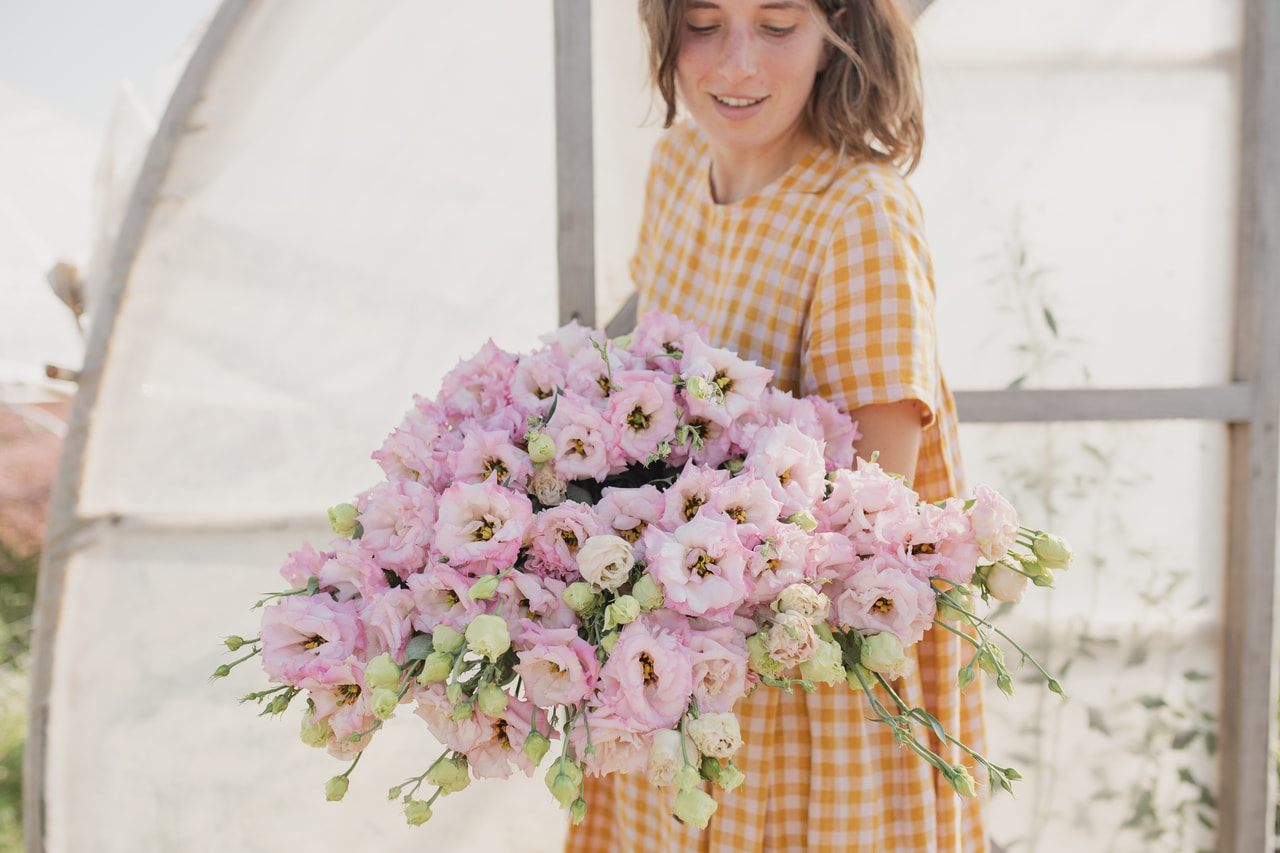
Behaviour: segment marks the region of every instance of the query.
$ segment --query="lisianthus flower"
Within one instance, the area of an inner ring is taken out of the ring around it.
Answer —
[[[685,393],[685,405],[691,414],[727,426],[735,420],[749,415],[754,412],[774,372],[741,358],[730,350],[712,347],[694,336],[686,340],[679,373],[687,380],[693,377],[699,377],[717,389],[707,400]]]
[[[321,590],[331,593],[337,599],[343,601],[362,596],[366,596],[385,589],[389,586],[386,576],[370,552],[358,541],[339,539],[331,543],[332,550],[317,575]]]
[[[647,616],[643,615],[622,629],[614,646],[599,673],[598,694],[600,706],[610,709],[633,729],[641,731],[674,726],[684,712],[693,686],[691,651],[682,636],[662,629]]]
[[[556,443],[556,458],[552,464],[557,475],[565,480],[586,479],[601,480],[610,473],[612,464],[618,457],[616,433],[601,413],[586,401],[573,397],[562,397],[557,404],[556,410],[547,426],[547,431]]]
[[[466,753],[471,772],[477,778],[509,778],[513,767],[524,772],[526,776],[532,776],[535,766],[522,747],[530,732],[532,721],[536,718],[539,731],[546,732],[550,726],[540,710],[528,702],[512,697],[500,717],[492,717],[477,710],[472,717],[487,736],[475,743]]]
[[[592,709],[576,722],[569,736],[569,740],[575,754],[581,762],[587,775],[602,776],[612,773],[644,772],[652,739],[649,730],[638,729],[632,719],[620,715],[610,708]],[[588,752],[588,730],[592,749]]]
[[[809,398],[816,409],[822,425],[822,434],[824,438],[824,453],[828,471],[853,468],[855,459],[855,443],[861,436],[857,429],[856,424],[847,413],[831,402],[823,398],[814,396]]]
[[[932,624],[936,608],[935,596],[928,582],[917,577],[906,567],[880,554],[863,562],[859,570],[844,582],[844,588],[835,599],[836,619],[841,627],[856,629],[865,633],[885,631],[893,632],[906,647],[917,643]]]
[[[911,512],[917,501],[917,496],[901,479],[890,476],[877,464],[858,458],[856,470],[838,470],[831,475],[831,493],[815,510],[815,515],[832,530],[854,537],[860,531],[870,531],[877,514],[887,511]]]
[[[688,631],[688,644],[691,653],[694,697],[700,710],[705,713],[728,713],[747,692],[748,652],[742,631],[727,625]]]
[[[426,561],[436,516],[435,492],[431,489],[412,480],[395,480],[381,483],[359,495],[356,502],[363,531],[361,546],[371,552],[380,566],[394,570],[402,579],[422,569]]]
[[[731,520],[699,515],[670,534],[652,528],[646,532],[644,539],[650,574],[662,588],[668,608],[684,615],[720,619],[728,619],[749,591],[745,572],[748,553],[738,540]]]
[[[485,612],[484,602],[473,600],[467,595],[474,580],[451,566],[436,563],[428,571],[410,576],[406,582],[414,597],[415,607],[412,617],[414,629],[431,634],[441,624],[459,631],[463,630],[472,618]]]
[[[542,335],[539,340],[546,344],[550,350],[558,354],[559,359],[567,366],[569,360],[584,349],[593,349],[590,341],[595,340],[603,343],[604,339],[603,335],[599,330],[581,325],[575,319],[571,321],[553,332]]]
[[[543,627],[529,620],[525,620],[519,637],[518,664],[513,668],[521,678],[527,695],[532,702],[543,707],[558,705],[573,706],[590,697],[595,689],[599,669],[594,647],[581,638],[574,628],[552,629]]]
[[[500,348],[490,339],[483,345],[478,353],[470,359],[462,360],[443,377],[441,391],[437,397],[437,402],[449,416],[457,418],[472,418],[491,414],[510,402],[509,388],[517,363],[516,357]]]
[[[1019,527],[1015,510],[1003,496],[986,486],[979,484],[973,488],[974,505],[969,512],[970,521],[981,556],[988,561],[995,561],[1003,558],[1017,538]]]
[[[594,346],[584,347],[571,357],[566,372],[567,390],[570,394],[603,407],[608,397],[623,387],[618,377],[629,367],[619,357],[618,351],[610,344],[604,344],[605,354]]]
[[[744,462],[744,468],[763,480],[782,507],[783,516],[811,509],[825,496],[826,470],[820,442],[808,436],[788,423],[757,430],[754,443]]]
[[[798,665],[812,658],[816,652],[820,641],[811,622],[799,614],[781,613],[776,615],[765,637],[765,646],[771,658],[784,666]]]
[[[646,777],[651,784],[658,787],[664,787],[674,784],[677,772],[691,761],[697,760],[697,749],[691,739],[684,735],[677,729],[662,729],[653,733],[651,746],[647,756]]]
[[[371,691],[365,682],[362,667],[351,658],[347,663],[327,669],[316,677],[309,677],[298,685],[306,688],[316,707],[311,723],[321,719],[326,719],[335,739],[342,740],[353,734],[365,731],[371,727],[375,719],[370,707]]]
[[[591,505],[574,501],[566,501],[557,506],[542,510],[533,519],[529,534],[529,556],[527,570],[544,577],[554,577],[570,582],[579,579],[577,556],[580,548],[590,538],[607,532]]]
[[[452,474],[454,482],[479,483],[492,479],[496,484],[523,489],[533,475],[533,466],[527,453],[512,444],[509,430],[491,430],[467,429],[461,447],[452,460]]]
[[[647,360],[646,363],[650,368],[673,374],[679,365],[679,358],[668,357],[673,354],[679,356],[684,350],[686,340],[699,334],[699,326],[692,322],[681,320],[674,315],[656,310],[651,310],[640,316],[632,333],[628,350]]]
[[[435,549],[454,566],[465,567],[473,574],[495,573],[513,565],[533,518],[532,504],[524,494],[487,481],[479,484],[455,483],[440,495],[438,503],[438,519],[434,529]]]
[[[640,542],[642,534],[647,527],[660,521],[665,507],[664,495],[655,486],[647,485],[636,488],[623,488],[609,487],[604,489],[602,498],[594,507],[603,525],[631,544],[637,559],[644,559]]]
[[[366,597],[359,604],[359,616],[365,627],[367,640],[367,657],[372,658],[386,651],[396,662],[403,663],[406,644],[413,631],[412,616],[416,606],[413,591],[403,588],[390,588]]]
[[[434,486],[439,484],[447,455],[460,444],[460,437],[451,435],[446,414],[431,404],[419,400],[420,405],[409,411],[401,423],[385,440],[380,448],[371,455],[390,479],[410,479]]]
[[[310,577],[318,576],[320,570],[329,555],[315,550],[310,543],[305,543],[298,551],[291,552],[280,570],[280,574],[291,587],[295,589],[305,588]]]
[[[787,586],[804,581],[811,576],[810,558],[811,537],[799,528],[791,525],[782,525],[770,538],[757,545],[750,554],[747,567],[748,575],[752,582],[752,590],[747,599],[748,604],[767,605]]]
[[[707,506],[715,513],[726,516],[734,521],[739,538],[745,546],[752,547],[777,531],[782,507],[765,482],[755,476],[741,475],[732,478],[713,492]]]
[[[531,414],[542,416],[548,411],[557,391],[565,386],[566,376],[564,365],[558,362],[551,350],[545,350],[520,357],[511,381],[510,392],[512,405],[524,416]]]
[[[297,595],[283,597],[275,604],[263,609],[260,634],[262,666],[268,677],[277,682],[296,685],[305,678],[322,679],[327,669],[344,665],[366,646],[364,627],[359,618],[356,601],[338,601],[325,594],[315,596]]]
[[[567,585],[564,581],[553,577],[540,577],[534,574],[511,569],[499,582],[497,597],[503,602],[501,613],[510,626],[513,642],[519,638],[524,620],[535,620],[540,626],[551,629],[562,628],[576,628],[580,621],[577,615],[563,600],[562,595]]]
[[[605,414],[616,433],[619,447],[625,463],[642,462],[658,450],[660,443],[670,439],[674,434],[677,423],[677,418],[673,386],[668,378],[654,375],[645,371],[623,371],[613,376],[618,388],[609,399]]]
[[[730,476],[728,471],[703,467],[690,462],[686,465],[673,483],[663,492],[664,508],[660,524],[664,530],[671,531],[693,520],[702,506],[710,501],[714,492],[726,484]]]

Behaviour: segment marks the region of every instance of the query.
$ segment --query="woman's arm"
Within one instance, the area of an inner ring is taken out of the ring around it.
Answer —
[[[855,444],[856,456],[869,460],[874,452],[878,452],[877,462],[885,471],[913,479],[926,415],[925,407],[917,400],[904,400],[899,402],[867,405],[850,411],[850,417],[855,420],[861,437]]]

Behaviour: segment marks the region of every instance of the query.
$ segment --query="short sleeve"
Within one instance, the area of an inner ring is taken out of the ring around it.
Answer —
[[[900,192],[877,186],[852,201],[831,237],[811,302],[801,366],[804,392],[845,404],[849,410],[871,404],[916,399],[928,408],[926,427],[933,424],[941,391],[941,377],[938,365],[931,263],[923,237],[919,205],[904,183]]]

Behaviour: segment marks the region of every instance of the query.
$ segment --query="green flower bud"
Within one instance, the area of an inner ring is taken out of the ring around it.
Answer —
[[[443,757],[434,764],[429,770],[426,777],[427,783],[442,789],[446,794],[461,791],[470,784],[467,759],[459,754],[448,758]]]
[[[675,779],[675,783],[681,791],[691,790],[695,789],[699,786],[701,779],[699,768],[691,764],[685,764],[676,774]]]
[[[370,706],[375,717],[380,720],[387,720],[393,716],[399,701],[398,690],[380,687],[373,690]]]
[[[490,574],[480,577],[473,583],[468,592],[468,598],[472,600],[486,600],[493,597],[498,588],[500,580],[498,576]]]
[[[572,761],[567,759],[561,759],[553,762],[544,778],[549,790],[562,807],[568,808],[574,800],[578,799],[583,780],[582,770]]]
[[[718,782],[722,771],[722,767],[719,760],[711,756],[703,756],[700,769],[702,777],[714,782]]]
[[[340,503],[328,509],[328,516],[331,529],[335,535],[349,538],[356,533],[358,511],[356,507],[349,503]]]
[[[998,646],[989,644],[983,647],[978,656],[978,662],[981,669],[989,674],[996,675],[1005,671],[1005,661],[1003,650]]]
[[[687,790],[682,790],[677,794],[674,805],[674,814],[681,821],[701,829],[705,829],[711,817],[717,809],[717,803],[710,795],[699,788],[694,788]]]
[[[633,343],[634,337],[632,334],[625,334],[612,339],[611,344],[617,349],[625,350]]]
[[[1000,673],[997,677],[997,685],[999,689],[1007,695],[1012,695],[1014,691],[1012,679],[1007,673]]]
[[[817,528],[817,522],[811,512],[806,510],[793,513],[784,520],[799,527],[806,532],[811,532]]]
[[[228,637],[223,641],[227,649],[234,652],[240,649],[246,642],[243,638],[236,635],[233,635]]]
[[[486,715],[496,718],[501,716],[507,707],[509,698],[507,693],[499,686],[491,682],[487,682],[476,692],[476,701],[479,708]]]
[[[735,764],[729,764],[721,769],[719,777],[716,781],[717,785],[723,790],[727,792],[733,791],[745,781],[746,776]]]
[[[571,584],[562,592],[561,596],[564,603],[577,613],[584,615],[591,613],[599,606],[603,599],[601,595],[593,590],[589,584],[583,581],[579,581]]]
[[[975,797],[977,793],[975,781],[969,771],[961,764],[951,765],[950,772],[947,776],[948,780],[955,791],[963,797]]]
[[[800,673],[802,678],[815,682],[830,685],[834,685],[846,680],[847,676],[843,663],[843,654],[841,648],[834,642],[821,641],[812,659],[800,663]]]
[[[539,432],[533,435],[528,439],[527,450],[532,462],[536,464],[547,462],[554,459],[556,451],[555,441],[547,434]]]
[[[416,679],[421,684],[428,684],[446,680],[451,674],[455,659],[452,654],[441,651],[434,651],[424,661],[422,670]]]
[[[310,723],[315,711],[314,703],[309,703],[307,711],[303,714],[300,735],[302,740],[306,745],[317,748],[327,748],[332,733],[327,716]]]
[[[846,680],[849,687],[855,691],[865,691],[864,684],[870,685],[874,683],[874,674],[860,663],[855,663],[853,668],[847,672]],[[861,674],[862,680],[858,679]]]
[[[523,750],[526,755],[535,766],[539,764],[549,749],[551,743],[549,738],[540,732],[533,730],[527,736],[523,745]]]
[[[327,782],[325,788],[326,801],[341,801],[345,796],[349,787],[349,781],[347,777],[342,775],[331,777]]]
[[[393,688],[398,686],[401,676],[401,669],[388,652],[384,652],[370,661],[365,670],[365,681],[371,689],[383,688]]]
[[[473,713],[474,707],[471,701],[464,701],[454,705],[451,717],[454,722],[462,722],[470,719]]]
[[[474,618],[467,628],[465,634],[467,644],[470,649],[494,662],[510,648],[510,636],[508,626],[501,616],[493,615],[481,615]]]
[[[748,665],[751,670],[766,676],[776,677],[784,670],[785,666],[772,658],[769,654],[762,635],[758,633],[747,638],[746,642],[749,653]]]
[[[913,671],[913,662],[907,655],[900,639],[893,632],[884,631],[864,638],[860,662],[870,670],[880,674],[890,680],[901,678]]]
[[[574,801],[570,807],[570,814],[572,825],[578,825],[585,819],[587,806],[586,800],[579,798]]]
[[[231,665],[223,664],[216,668],[211,677],[214,679],[228,676],[231,671]]]
[[[972,611],[973,603],[971,594],[966,587],[957,587],[948,591],[948,595],[955,601],[958,607],[952,606],[939,598],[937,609],[937,617],[942,620],[951,622],[960,621],[965,618],[965,611]]]
[[[958,673],[957,681],[959,689],[963,691],[975,681],[976,677],[976,673],[971,663],[960,669]]]
[[[701,400],[706,400],[712,394],[711,385],[706,379],[700,376],[692,376],[685,380],[685,389],[686,393],[695,398]]]
[[[604,627],[607,632],[617,626],[628,624],[633,621],[640,615],[641,609],[638,600],[630,595],[620,595],[611,603],[607,607],[605,613],[605,623]]]
[[[288,709],[290,702],[290,698],[282,693],[274,697],[268,704],[266,710],[269,714],[276,715],[283,713]]]
[[[456,654],[462,650],[465,640],[463,634],[446,625],[438,625],[431,634],[435,651]]]
[[[721,466],[735,476],[741,472],[744,467],[744,463],[743,459],[736,457],[731,457]]]
[[[1032,550],[1039,562],[1046,568],[1056,570],[1066,569],[1074,558],[1074,554],[1066,542],[1060,536],[1038,532],[1033,542]]]
[[[619,632],[615,630],[607,633],[602,636],[599,645],[604,651],[606,655],[611,653],[619,638]]]
[[[446,696],[449,701],[456,704],[462,699],[463,689],[461,684],[455,681],[449,683],[446,687]]]
[[[664,606],[665,598],[658,586],[650,575],[646,574],[639,578],[633,586],[631,594],[639,604],[640,608],[643,612],[651,612]]]
[[[432,810],[427,802],[418,800],[410,800],[405,806],[404,811],[405,817],[408,824],[414,826],[422,825],[432,817]]]

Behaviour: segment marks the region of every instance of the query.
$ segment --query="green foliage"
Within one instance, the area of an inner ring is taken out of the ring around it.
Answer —
[[[22,809],[22,767],[26,728],[27,669],[31,622],[40,554],[19,554],[0,540],[0,853],[21,853],[23,846],[21,821]]]

